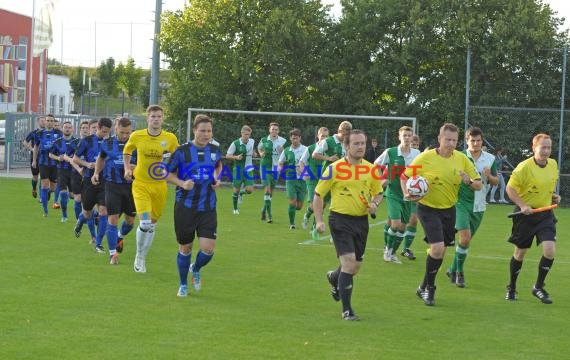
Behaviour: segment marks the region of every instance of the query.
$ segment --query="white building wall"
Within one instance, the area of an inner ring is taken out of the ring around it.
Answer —
[[[69,114],[72,109],[73,103],[73,92],[68,77],[64,76],[48,74],[46,101],[46,113],[50,113],[56,115]]]

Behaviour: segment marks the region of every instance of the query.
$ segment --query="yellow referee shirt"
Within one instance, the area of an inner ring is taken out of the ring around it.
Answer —
[[[137,164],[134,170],[133,176],[138,181],[146,182],[167,181],[164,179],[160,179],[156,177],[151,177],[151,174],[156,174],[157,167],[163,160],[164,154],[168,153],[171,154],[176,150],[179,145],[178,141],[175,135],[169,132],[163,130],[159,135],[153,136],[149,134],[146,128],[133,132],[124,148],[123,153],[128,155],[132,155],[133,151],[137,150]],[[164,170],[166,167],[162,167]]]
[[[331,193],[331,201],[330,210],[342,214],[354,216],[364,216],[368,215],[367,205],[361,199],[362,196],[368,201],[383,191],[380,181],[372,176],[374,165],[365,160],[358,165],[352,165],[343,158],[329,165],[324,171],[314,191],[323,197],[329,192]],[[380,177],[377,168],[375,177]]]
[[[437,149],[433,149],[424,152],[417,156],[405,171],[406,177],[412,177],[414,173],[412,166],[418,166],[415,169],[415,174],[424,177],[428,181],[429,189],[425,197],[419,200],[419,203],[433,208],[444,209],[450,208],[455,205],[458,199],[458,192],[462,179],[460,175],[461,171],[465,173],[473,180],[481,179],[474,165],[465,154],[455,150],[449,158],[442,157],[438,154]]]
[[[548,159],[546,166],[542,167],[538,165],[533,157],[519,163],[513,171],[507,185],[514,189],[527,205],[533,208],[548,206],[552,204],[552,198],[558,179],[558,171],[557,162],[553,159]]]

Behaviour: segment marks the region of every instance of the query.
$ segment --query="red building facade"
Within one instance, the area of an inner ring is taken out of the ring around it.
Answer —
[[[0,95],[0,112],[21,112],[44,113],[46,104],[45,97],[47,86],[47,50],[43,50],[39,56],[32,57],[32,18],[16,13],[0,9],[0,86],[5,89],[6,93]]]

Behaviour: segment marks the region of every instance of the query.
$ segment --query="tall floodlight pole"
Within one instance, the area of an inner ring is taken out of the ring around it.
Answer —
[[[466,67],[466,79],[465,100],[464,123],[464,134],[467,133],[468,125],[469,121],[468,116],[469,118],[469,105],[470,89],[471,55],[471,50],[469,45],[467,50]],[[464,149],[467,149],[467,141],[464,144]]]
[[[156,0],[155,21],[155,26],[153,44],[152,64],[151,73],[150,93],[149,104],[158,104],[158,94],[159,80],[160,60],[159,43],[158,39],[160,32],[160,20],[161,14],[162,0]]]
[[[566,76],[567,58],[568,46],[566,45],[563,49],[563,55],[562,78],[561,92],[560,111],[559,139],[558,150],[558,160],[557,158],[559,169],[558,168],[559,175],[559,179],[556,186],[556,193],[560,194],[559,193],[560,189],[560,177],[562,166],[562,153],[564,141],[564,130],[563,132],[564,124],[565,96]]]

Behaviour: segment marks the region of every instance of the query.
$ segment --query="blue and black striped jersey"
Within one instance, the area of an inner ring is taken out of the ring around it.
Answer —
[[[100,138],[95,134],[86,137],[81,140],[76,150],[75,155],[81,158],[85,161],[90,163],[94,163],[99,155],[101,143],[105,140]],[[95,170],[86,168],[83,172],[83,178],[91,178]]]
[[[77,143],[74,141],[77,140],[73,137],[66,139],[63,137],[55,141],[50,151],[53,154],[57,156],[62,155],[67,155],[72,158],[75,152]],[[71,164],[66,161],[57,161],[57,165],[58,169],[64,169],[68,170],[72,168]]]
[[[101,143],[100,154],[99,156],[105,159],[105,164],[102,171],[102,175],[106,181],[118,184],[122,184],[131,183],[132,181],[125,180],[124,173],[123,151],[126,141],[124,142],[119,141],[117,137],[114,136],[105,140]],[[131,164],[136,164],[136,151],[132,153]]]
[[[177,173],[178,178],[182,180],[193,180],[195,184],[192,190],[187,191],[177,186],[176,195],[176,203],[183,201],[185,207],[194,209],[198,211],[210,211],[216,209],[216,194],[214,190],[211,186],[216,180],[214,176],[214,171],[221,161],[221,153],[218,146],[211,144],[206,145],[204,148],[199,148],[190,142],[182,145],[176,150],[172,156],[168,166],[171,173]]]
[[[56,160],[50,159],[49,154],[51,148],[57,139],[63,137],[62,131],[55,129],[48,130],[46,129],[37,132],[36,135],[35,145],[39,146],[38,147],[38,151],[37,164],[41,166],[56,166]]]

